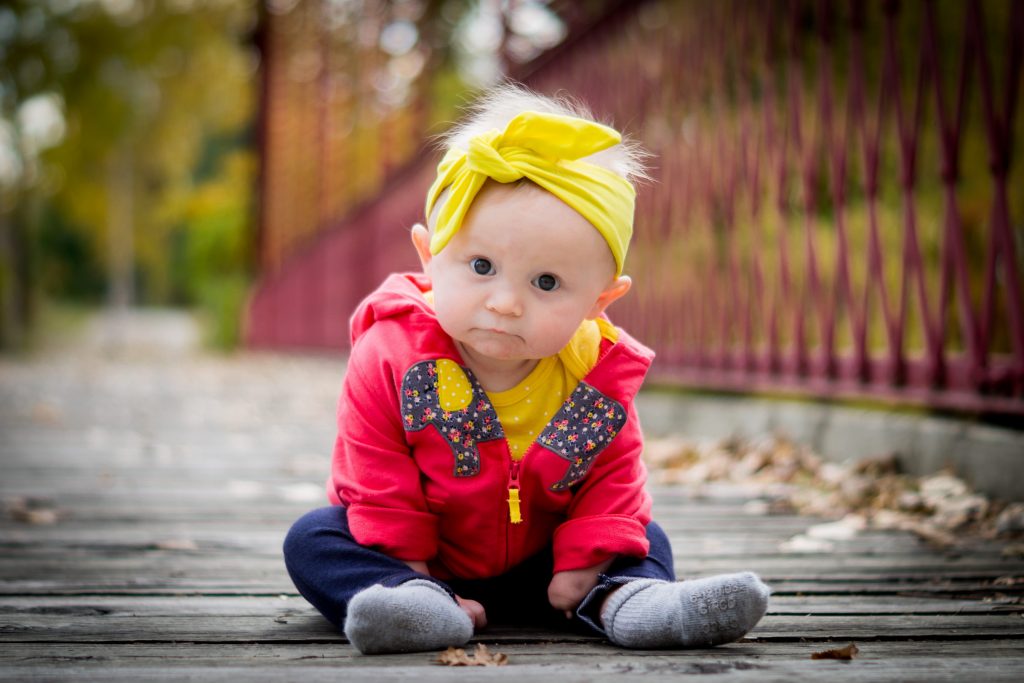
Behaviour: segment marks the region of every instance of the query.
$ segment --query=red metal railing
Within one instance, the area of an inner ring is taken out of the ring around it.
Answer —
[[[629,2],[520,76],[540,91],[567,90],[589,103],[601,116],[630,131],[655,153],[654,183],[641,189],[635,242],[626,267],[637,282],[628,299],[611,311],[614,319],[658,351],[655,376],[686,385],[736,390],[793,390],[812,395],[868,397],[963,410],[1024,414],[1024,173],[1021,169],[1023,115],[1019,103],[1024,45],[1024,2],[722,2]],[[433,161],[421,158],[381,196],[286,264],[256,292],[250,312],[250,341],[256,345],[342,347],[346,318],[356,301],[390,270],[415,265],[403,231],[417,219]]]

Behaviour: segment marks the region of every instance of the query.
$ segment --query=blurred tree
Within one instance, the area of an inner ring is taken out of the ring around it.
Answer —
[[[191,0],[12,0],[0,9],[0,283],[4,313],[0,343],[15,344],[31,313],[33,272],[52,273],[53,266],[39,263],[69,256],[49,249],[56,233],[74,232],[78,237],[66,237],[107,268],[109,301],[124,306],[136,301],[167,302],[174,298],[168,253],[172,234],[196,235],[192,225],[207,222],[203,212],[223,212],[222,207],[197,207],[190,196],[197,187],[234,183],[235,235],[221,238],[243,243],[251,224],[252,161],[224,163],[216,156],[244,156],[252,119],[257,59],[250,39],[256,23],[256,9],[250,0],[198,2]],[[39,241],[39,217],[55,215],[34,207],[49,204],[61,218],[47,228],[51,242]],[[247,255],[237,252],[230,268],[221,268],[216,275],[238,277],[248,271]],[[191,301],[198,286],[178,293]],[[77,282],[72,277],[40,287]]]

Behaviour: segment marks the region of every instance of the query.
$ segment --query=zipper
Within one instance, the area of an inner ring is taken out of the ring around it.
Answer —
[[[520,493],[519,476],[520,462],[513,460],[510,465],[508,484],[508,493],[509,519],[511,524],[521,524],[522,520],[520,505]]]

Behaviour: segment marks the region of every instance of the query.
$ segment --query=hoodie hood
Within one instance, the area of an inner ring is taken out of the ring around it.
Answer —
[[[432,289],[429,278],[424,273],[401,273],[388,276],[381,286],[360,303],[350,320],[350,342],[354,345],[357,340],[378,321],[418,313],[433,316],[433,311],[423,295]]]

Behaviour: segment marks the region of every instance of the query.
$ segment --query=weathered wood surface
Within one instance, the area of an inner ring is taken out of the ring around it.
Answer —
[[[1024,676],[1024,558],[1004,557],[998,545],[974,538],[955,551],[935,551],[906,533],[873,531],[839,542],[830,553],[788,554],[779,545],[822,519],[752,514],[742,493],[722,487],[696,499],[680,488],[655,488],[656,516],[673,539],[678,572],[686,577],[748,568],[760,572],[774,588],[769,614],[744,641],[712,650],[635,653],[611,647],[596,635],[491,627],[476,638],[511,656],[509,667],[458,671],[432,665],[429,654],[362,657],[294,591],[284,570],[279,548],[289,524],[303,512],[322,503],[336,396],[344,364],[331,359],[275,357],[256,353],[217,359],[159,339],[182,339],[183,319],[157,315],[132,318],[132,335],[148,342],[112,354],[101,344],[112,328],[100,320],[81,341],[28,360],[0,360],[0,493],[6,512],[0,520],[0,680],[144,681],[149,680],[448,680],[460,674],[479,680],[531,677],[569,681],[668,678],[697,673],[733,680],[782,681],[820,677],[841,680],[1021,680]],[[810,653],[855,641],[862,651],[852,663],[810,660]],[[51,525],[22,522],[25,507],[52,511]]]
[[[11,679],[38,677],[40,662],[54,666],[66,680],[105,681],[191,680],[233,681],[246,680],[356,681],[361,680],[387,681],[518,680],[531,676],[534,680],[582,681],[635,679],[678,680],[682,674],[716,676],[710,680],[791,681],[827,678],[831,680],[872,681],[898,680],[1019,681],[1019,640],[987,640],[979,641],[899,643],[885,642],[862,644],[859,657],[852,662],[811,661],[808,654],[819,648],[814,644],[742,642],[708,651],[672,652],[628,652],[602,644],[548,643],[501,644],[500,650],[510,656],[509,667],[458,671],[429,664],[432,656],[423,654],[362,657],[346,646],[325,647],[319,644],[234,645],[179,643],[120,645],[92,644],[63,645],[58,656],[51,645],[23,645],[17,656],[3,660],[2,675]],[[972,648],[973,658],[950,656],[950,648]]]

